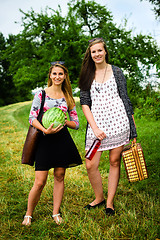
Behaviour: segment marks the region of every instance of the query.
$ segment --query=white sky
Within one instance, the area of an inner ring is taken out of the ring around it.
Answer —
[[[159,45],[160,41],[160,22],[155,20],[155,16],[152,10],[153,6],[149,2],[145,0],[142,2],[139,0],[97,0],[96,2],[102,5],[107,6],[112,13],[114,18],[114,22],[119,26],[124,18],[128,18],[128,28],[134,28],[133,34],[139,33],[146,34],[146,35],[151,34],[157,41]],[[21,9],[25,12],[29,11],[32,7],[35,12],[39,12],[45,9],[46,6],[48,6],[56,10],[57,10],[58,4],[61,6],[63,16],[65,16],[67,12],[67,2],[69,1],[63,0],[0,0],[0,33],[1,31],[6,38],[10,34],[18,34],[22,29],[20,25],[23,14],[18,11]],[[16,24],[15,21],[20,22]]]

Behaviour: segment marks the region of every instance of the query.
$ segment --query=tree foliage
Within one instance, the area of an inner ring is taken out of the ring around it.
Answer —
[[[64,60],[70,74],[71,83],[76,87],[78,79],[82,60],[90,38],[99,37],[103,37],[107,44],[110,55],[110,63],[118,66],[124,70],[127,79],[129,94],[133,103],[137,105],[137,100],[142,91],[142,84],[149,72],[151,66],[156,66],[158,77],[160,66],[159,53],[159,49],[154,39],[150,36],[146,36],[141,34],[132,37],[132,30],[127,31],[125,26],[120,25],[118,26],[114,23],[112,14],[106,7],[102,6],[94,1],[88,1],[82,0],[78,1],[72,0],[68,3],[68,12],[64,18],[62,15],[61,7],[59,5],[57,11],[47,7],[42,13],[35,13],[33,9],[26,13],[20,10],[23,15],[22,20],[23,31],[15,36],[11,35],[6,40],[1,33],[0,40],[1,45],[0,50],[1,55],[0,59],[1,73],[0,78],[2,89],[0,97],[0,104],[3,105],[19,101],[24,101],[30,99],[31,95],[31,90],[37,87],[43,87],[47,83],[48,71],[51,61]],[[12,91],[10,95],[11,88]]]
[[[7,41],[5,39],[1,32],[0,34],[0,90],[1,88],[0,95],[0,106],[1,106],[15,102],[19,100],[17,96],[17,92],[15,86],[13,82],[13,78],[12,74],[9,70],[10,63],[9,62],[9,56],[5,57],[4,56],[7,51],[7,46],[8,46],[12,44],[12,39],[14,39],[15,38],[10,36]]]

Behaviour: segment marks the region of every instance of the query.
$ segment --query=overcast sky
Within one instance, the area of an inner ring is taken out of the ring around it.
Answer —
[[[157,40],[158,44],[160,44],[160,22],[155,20],[155,16],[152,10],[153,6],[149,2],[144,0],[142,3],[140,0],[97,0],[96,2],[102,5],[107,6],[112,13],[114,18],[114,22],[117,23],[117,26],[122,23],[123,19],[126,18],[128,19],[128,28],[134,28],[133,34],[142,33],[147,35],[150,34]],[[69,1],[63,0],[0,0],[0,33],[1,31],[6,38],[10,34],[18,34],[22,29],[20,25],[21,17],[24,15],[18,11],[21,9],[25,12],[29,11],[32,7],[35,12],[39,12],[45,9],[46,6],[48,6],[56,10],[57,10],[58,4],[61,6],[63,16],[65,16],[67,12],[67,2]],[[20,22],[16,24],[15,21]]]

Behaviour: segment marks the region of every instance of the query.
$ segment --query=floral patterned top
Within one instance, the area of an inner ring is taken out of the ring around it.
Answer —
[[[76,109],[75,105],[73,109],[69,111],[68,108],[67,103],[65,99],[65,98],[56,99],[50,98],[46,93],[45,100],[45,101],[43,109],[43,113],[47,111],[47,110],[51,108],[56,107],[60,108],[64,113],[66,113],[68,112],[70,120],[70,121],[74,121],[76,125],[76,131],[79,127],[79,123],[78,116],[76,110]],[[32,125],[33,120],[36,119],[37,119],[40,109],[42,98],[42,91],[38,91],[35,95],[32,103],[31,110],[29,116],[29,123]]]

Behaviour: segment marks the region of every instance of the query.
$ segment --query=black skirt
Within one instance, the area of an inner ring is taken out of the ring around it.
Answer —
[[[35,158],[35,170],[38,171],[44,171],[48,170],[52,168],[59,168],[57,167],[67,168],[74,167],[82,164],[82,160],[75,144],[66,126],[64,128],[57,133],[56,134],[42,135],[39,142]]]

